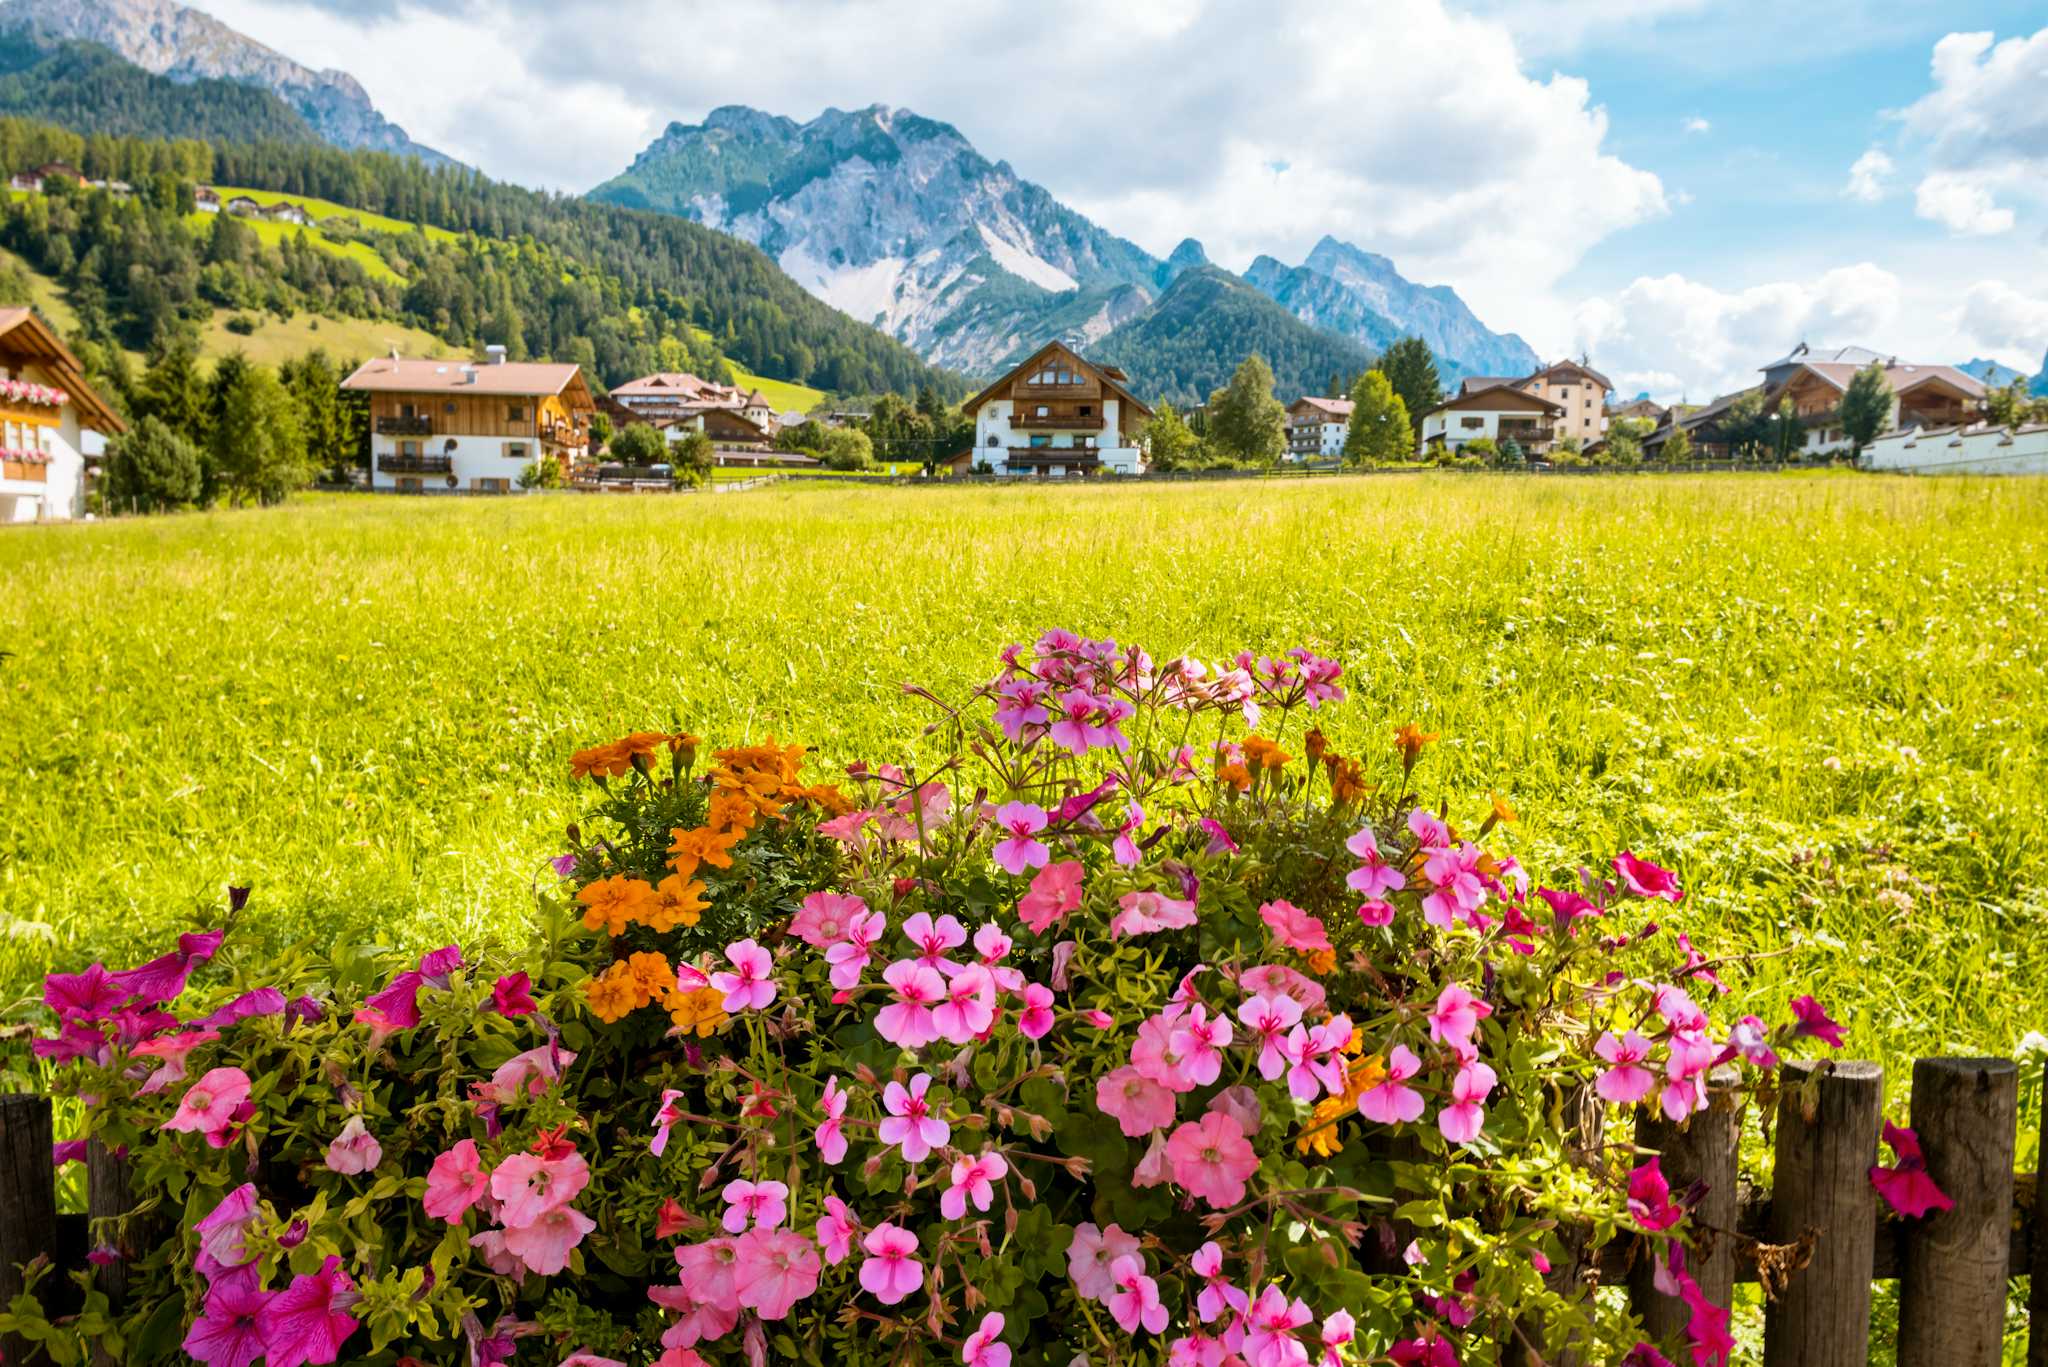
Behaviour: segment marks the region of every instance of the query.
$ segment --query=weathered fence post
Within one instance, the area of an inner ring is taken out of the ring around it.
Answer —
[[[2038,1170],[2035,1181],[2034,1206],[2031,1227],[2031,1289],[2029,1301],[2030,1338],[2027,1367],[2048,1367],[2048,1183]],[[2042,1129],[2038,1169],[2048,1170],[2048,1066],[2044,1066],[2041,1097]]]
[[[119,1256],[116,1260],[96,1270],[95,1285],[109,1296],[111,1310],[117,1314],[125,1308],[132,1261],[148,1252],[136,1219],[129,1217],[136,1204],[130,1164],[95,1137],[87,1145],[88,1237],[92,1247],[108,1243]],[[93,1356],[94,1367],[111,1367],[117,1360],[104,1347],[96,1344]]]
[[[1731,1305],[1735,1277],[1734,1234],[1739,1216],[1737,1181],[1741,1111],[1738,1098],[1732,1091],[1716,1090],[1709,1108],[1693,1115],[1682,1127],[1666,1120],[1661,1113],[1645,1113],[1637,1122],[1636,1145],[1660,1153],[1660,1168],[1673,1192],[1682,1192],[1698,1181],[1706,1184],[1706,1193],[1693,1215],[1702,1224],[1721,1232],[1702,1242],[1712,1250],[1703,1256],[1698,1245],[1686,1249],[1686,1268],[1708,1300],[1721,1308]],[[1682,1332],[1691,1314],[1682,1301],[1655,1290],[1653,1262],[1646,1256],[1629,1271],[1630,1299],[1651,1337],[1661,1341]],[[1710,1080],[1718,1087],[1728,1087],[1738,1079],[1734,1069],[1717,1069]]]
[[[2017,1124],[2018,1068],[2012,1060],[1984,1058],[1919,1059],[1914,1067],[1911,1115],[1932,1180],[1956,1205],[1908,1223],[1900,1284],[1899,1367],[1997,1367],[2001,1360],[2014,1195],[2014,1156]]]
[[[1772,1241],[1787,1244],[1800,1240],[1810,1229],[1819,1232],[1810,1262],[1766,1310],[1764,1367],[1866,1367],[1876,1228],[1875,1198],[1867,1173],[1876,1155],[1882,1105],[1882,1070],[1864,1061],[1787,1062],[1776,1120],[1775,1174],[1770,1223]],[[1799,1093],[1810,1078],[1816,1087],[1812,1112],[1806,1110]]]
[[[58,1252],[54,1169],[52,1164],[53,1118],[48,1097],[11,1095],[0,1097],[0,1305],[22,1292],[23,1281],[16,1268],[39,1255],[54,1260]],[[16,1336],[0,1338],[0,1359],[10,1364],[37,1361],[32,1345]]]

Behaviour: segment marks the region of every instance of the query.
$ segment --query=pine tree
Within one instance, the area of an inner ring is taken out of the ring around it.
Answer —
[[[202,487],[200,454],[193,444],[163,420],[153,415],[144,417],[127,432],[111,439],[106,448],[104,497],[109,510],[116,513],[161,511],[192,505],[199,500]]]
[[[311,476],[294,399],[270,370],[247,365],[221,390],[219,416],[210,435],[211,462],[226,498],[235,506],[251,500],[267,505],[281,502],[289,492],[304,485]]]
[[[1442,401],[1442,381],[1433,355],[1420,337],[1407,336],[1399,339],[1386,348],[1375,367],[1386,376],[1395,394],[1402,400],[1409,424],[1415,432],[1419,432],[1423,416]]]

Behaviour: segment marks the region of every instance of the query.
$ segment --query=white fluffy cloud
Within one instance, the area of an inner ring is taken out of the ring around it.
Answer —
[[[1251,24],[1236,0],[1039,0],[1026,20],[1004,0],[766,0],[680,9],[666,0],[617,0],[598,23],[584,8],[532,0],[386,0],[373,8],[298,0],[208,0],[222,19],[302,60],[352,70],[384,110],[419,139],[509,178],[579,191],[616,173],[668,120],[696,121],[717,104],[743,103],[796,117],[883,102],[954,124],[979,148],[1112,229],[1161,255],[1192,234],[1223,264],[1240,268],[1261,251],[1295,262],[1326,232],[1389,255],[1411,278],[1454,284],[1495,327],[1540,324],[1549,289],[1606,235],[1668,211],[1661,180],[1606,150],[1607,118],[1581,79],[1527,74],[1508,26],[1424,0],[1341,6],[1322,0],[1270,0]]]
[[[1871,148],[1863,153],[1851,167],[1844,193],[1854,199],[1873,203],[1883,198],[1896,171],[1896,165],[1888,154],[1878,148]]]
[[[1906,137],[1926,147],[1928,169],[1916,188],[1916,212],[1964,236],[2008,233],[2018,220],[2010,199],[2023,198],[2038,204],[2048,200],[2042,189],[2048,174],[2048,27],[2030,36],[1997,41],[1991,32],[1952,33],[1935,43],[1931,63],[1932,89],[1899,114]]]
[[[2003,282],[1986,280],[1970,286],[1954,319],[1956,330],[1982,350],[2032,359],[2039,356],[2043,347],[2048,347],[2048,296],[2026,294]]]
[[[1684,131],[1689,134],[1705,134],[1711,131],[1712,126],[1711,121],[1701,116],[1690,116],[1684,120],[1682,126]]]
[[[1900,278],[1870,262],[1830,270],[1811,282],[1774,282],[1728,292],[1678,274],[1639,278],[1617,293],[1588,300],[1575,316],[1577,346],[1594,356],[1624,394],[1647,390],[1664,401],[1684,396],[1697,402],[1756,383],[1758,369],[1805,339],[1817,345],[1866,344],[1881,347],[1900,310]]]

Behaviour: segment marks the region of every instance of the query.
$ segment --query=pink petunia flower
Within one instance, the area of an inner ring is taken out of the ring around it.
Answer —
[[[1388,1054],[1386,1079],[1360,1095],[1357,1104],[1358,1112],[1366,1119],[1383,1124],[1411,1123],[1420,1118],[1424,1108],[1424,1100],[1420,1092],[1404,1084],[1420,1071],[1420,1060],[1406,1045],[1395,1045]]]
[[[1161,1301],[1156,1281],[1144,1273],[1143,1264],[1137,1256],[1128,1255],[1115,1260],[1110,1269],[1112,1289],[1105,1302],[1112,1316],[1126,1334],[1135,1334],[1141,1329],[1154,1334],[1164,1333],[1169,1321],[1168,1314]]]
[[[1672,903],[1679,903],[1683,896],[1675,876],[1669,871],[1636,856],[1632,852],[1624,851],[1613,860],[1614,869],[1628,889],[1637,896],[1665,900]]]
[[[914,1165],[929,1156],[932,1150],[949,1142],[952,1129],[947,1121],[934,1111],[926,1096],[933,1080],[929,1073],[918,1073],[907,1088],[892,1080],[884,1088],[883,1105],[888,1114],[880,1123],[877,1135],[883,1143],[899,1147],[906,1162]]]
[[[1185,928],[1196,924],[1195,903],[1191,900],[1176,899],[1155,891],[1132,891],[1118,898],[1119,911],[1111,920],[1109,930],[1112,939],[1164,930]]]
[[[1055,1023],[1053,1007],[1054,997],[1050,988],[1032,982],[1023,988],[1023,1007],[1018,1014],[1017,1025],[1019,1032],[1027,1038],[1035,1040],[1042,1038],[1051,1031]]]
[[[1084,867],[1081,862],[1069,860],[1049,864],[1034,876],[1028,892],[1020,899],[1018,907],[1020,920],[1035,933],[1042,934],[1054,923],[1080,906]]]
[[[1304,953],[1326,951],[1332,948],[1323,921],[1284,900],[1276,900],[1260,905],[1259,914],[1282,947]]]
[[[1438,1115],[1439,1129],[1446,1140],[1455,1144],[1470,1144],[1481,1134],[1484,1122],[1484,1102],[1497,1082],[1495,1071],[1486,1063],[1475,1060],[1462,1066],[1452,1081],[1452,1104],[1443,1108]]]
[[[1941,1191],[1926,1170],[1923,1154],[1915,1131],[1885,1121],[1882,1141],[1895,1152],[1897,1162],[1890,1168],[1874,1165],[1867,1171],[1871,1184],[1899,1214],[1912,1218],[1924,1218],[1930,1210],[1948,1211],[1954,1208],[1954,1201]]]
[[[1113,1223],[1100,1229],[1090,1221],[1076,1226],[1068,1251],[1069,1274],[1078,1295],[1094,1301],[1103,1301],[1115,1288],[1109,1269],[1118,1258],[1137,1254],[1140,1246],[1139,1240]]]
[[[900,960],[890,964],[883,974],[884,980],[896,992],[896,1000],[878,1011],[874,1023],[876,1031],[883,1039],[902,1048],[917,1049],[940,1038],[933,1007],[946,1000],[946,981],[940,973],[914,960]]]
[[[729,1013],[764,1009],[775,1000],[778,989],[771,976],[773,965],[772,955],[752,939],[747,938],[728,945],[724,953],[734,972],[715,971],[708,975],[711,987],[723,993],[722,1009]]]
[[[884,1305],[894,1305],[914,1294],[923,1284],[924,1266],[915,1255],[919,1246],[916,1236],[892,1223],[885,1223],[872,1229],[861,1242],[868,1256],[862,1263],[859,1275],[860,1286]]]
[[[1836,1049],[1844,1047],[1845,1042],[1841,1026],[1831,1018],[1818,1001],[1809,994],[1792,999],[1790,1006],[1797,1020],[1792,1032],[1795,1037],[1811,1037],[1819,1039]]]
[[[696,1302],[736,1313],[740,1309],[737,1282],[738,1251],[736,1241],[729,1237],[718,1237],[691,1244],[680,1245],[673,1251],[683,1282]]]
[[[1097,1110],[1116,1119],[1122,1131],[1127,1137],[1142,1137],[1172,1123],[1176,1117],[1176,1103],[1173,1091],[1141,1073],[1135,1066],[1125,1065],[1107,1074],[1098,1081],[1096,1094]]]
[[[214,1011],[192,1023],[202,1032],[215,1031],[254,1017],[284,1014],[288,1007],[282,992],[275,988],[258,988],[240,994]]]
[[[993,1311],[984,1315],[977,1329],[962,1342],[961,1357],[962,1367],[1010,1367],[1013,1351],[999,1340],[1006,1323],[1004,1315]]]
[[[265,1343],[267,1367],[298,1367],[302,1364],[336,1363],[341,1346],[358,1327],[358,1322],[350,1313],[359,1299],[354,1282],[340,1267],[339,1256],[329,1255],[317,1273],[296,1276],[287,1288],[277,1293],[257,1312]]]
[[[1035,804],[1012,801],[1002,805],[995,811],[995,825],[1007,835],[994,846],[993,857],[998,865],[1011,875],[1022,875],[1027,868],[1044,868],[1050,860],[1050,850],[1035,835],[1047,826],[1047,814],[1043,808]]]
[[[809,893],[803,900],[799,912],[791,921],[790,932],[814,947],[823,949],[844,940],[855,917],[865,914],[869,908],[861,897],[821,891]]]
[[[563,1205],[548,1210],[527,1224],[507,1227],[504,1236],[506,1250],[532,1272],[544,1276],[553,1276],[566,1268],[569,1255],[595,1227],[595,1222],[571,1206]]]
[[[1247,1180],[1258,1168],[1258,1157],[1235,1120],[1224,1114],[1210,1111],[1197,1121],[1182,1124],[1173,1133],[1168,1142],[1168,1156],[1174,1182],[1190,1194],[1206,1201],[1212,1208],[1223,1209],[1243,1199]]]
[[[589,1167],[581,1155],[573,1151],[557,1159],[529,1153],[514,1154],[504,1159],[490,1176],[490,1195],[500,1203],[499,1220],[508,1228],[528,1225],[573,1200],[589,1184]]]
[[[510,1018],[532,1014],[538,1008],[531,994],[531,980],[523,970],[512,974],[498,977],[493,986],[492,1007],[497,1013]]]
[[[1628,1030],[1619,1038],[1611,1031],[1603,1033],[1595,1046],[1596,1054],[1611,1065],[1596,1079],[1595,1090],[1601,1098],[1614,1105],[1630,1105],[1642,1101],[1656,1086],[1656,1076],[1650,1069],[1641,1066],[1651,1050],[1651,1043],[1635,1030]]]
[[[138,1004],[155,1005],[173,1000],[182,993],[193,967],[212,958],[222,943],[224,931],[180,934],[177,949],[139,967],[107,975],[107,981]]]
[[[225,1134],[234,1121],[235,1110],[249,1098],[252,1084],[246,1073],[239,1068],[223,1067],[210,1070],[187,1090],[173,1116],[159,1127],[167,1131],[200,1133],[212,1137]]]
[[[423,1202],[427,1215],[453,1225],[460,1223],[464,1214],[486,1194],[489,1188],[489,1175],[483,1166],[475,1141],[465,1138],[437,1156],[429,1171]]]
[[[994,1192],[993,1183],[1004,1179],[1008,1170],[1007,1161],[998,1153],[987,1151],[972,1158],[962,1157],[955,1159],[951,1167],[949,1187],[941,1194],[940,1207],[942,1216],[950,1221],[963,1219],[970,1200],[977,1211],[986,1212],[990,1209]]]
[[[817,1222],[815,1234],[827,1264],[836,1266],[850,1256],[853,1240],[858,1231],[858,1225],[849,1207],[837,1196],[828,1195],[825,1200],[825,1213]]]
[[[130,1051],[133,1056],[157,1058],[162,1061],[137,1090],[140,1095],[154,1094],[169,1084],[185,1079],[189,1053],[197,1048],[221,1038],[217,1029],[200,1029],[158,1036],[137,1045]]]
[[[779,1320],[786,1317],[796,1302],[810,1296],[817,1288],[820,1270],[819,1252],[808,1241],[794,1231],[757,1227],[736,1240],[735,1285],[741,1307],[755,1311],[763,1320]]]
[[[368,1133],[361,1115],[353,1115],[326,1148],[324,1162],[329,1170],[346,1175],[357,1175],[375,1168],[382,1159],[381,1146],[375,1137]]]
[[[200,1246],[194,1262],[195,1270],[210,1282],[225,1273],[253,1262],[258,1255],[245,1246],[246,1231],[258,1216],[258,1198],[254,1183],[245,1183],[229,1193],[205,1216],[194,1225],[194,1233],[199,1237]]]

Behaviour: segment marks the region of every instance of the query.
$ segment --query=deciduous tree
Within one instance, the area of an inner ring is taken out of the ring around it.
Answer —
[[[1273,394],[1273,373],[1263,358],[1255,353],[1240,364],[1227,385],[1212,394],[1209,404],[1209,439],[1226,456],[1252,464],[1274,465],[1286,448],[1285,408]]]
[[[1840,402],[1839,417],[1843,430],[1848,436],[1859,459],[1864,449],[1890,422],[1893,394],[1882,363],[1874,363],[1857,372],[1851,380]]]
[[[1379,370],[1369,370],[1359,377],[1350,394],[1353,406],[1343,450],[1345,460],[1355,464],[1381,464],[1408,460],[1414,453],[1414,434],[1405,402],[1395,391],[1390,378]]]

